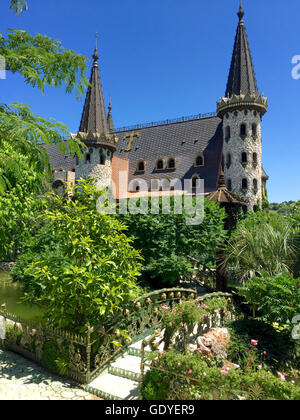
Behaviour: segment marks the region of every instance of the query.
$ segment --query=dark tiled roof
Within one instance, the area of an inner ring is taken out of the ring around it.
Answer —
[[[223,144],[222,135],[222,122],[217,116],[208,118],[144,128],[135,131],[139,136],[135,137],[133,141],[129,152],[125,151],[128,147],[128,137],[131,133],[127,131],[115,133],[119,139],[118,149],[116,155],[122,158],[128,158],[130,162],[129,167],[129,182],[135,178],[142,178],[150,185],[150,180],[154,178],[163,179],[167,177],[170,179],[191,179],[194,174],[198,174],[200,178],[205,180],[205,192],[210,192],[216,189],[218,174],[221,161]],[[170,157],[175,157],[176,163],[176,169],[156,170],[156,163],[159,158],[163,158],[166,164]],[[194,167],[196,156],[203,152],[205,161],[204,167]],[[144,160],[146,164],[144,173],[137,172],[137,165],[140,160]]]
[[[94,61],[93,63],[90,81],[91,86],[88,87],[87,93],[81,120],[79,130],[79,132],[92,133],[99,133],[100,135],[103,133],[108,133],[107,119],[106,114],[102,88],[100,76],[98,63],[97,61],[99,57],[97,47],[96,45],[93,57]]]
[[[67,152],[63,154],[62,153],[61,154],[57,145],[51,146],[49,146],[43,145],[47,152],[50,157],[50,164],[52,168],[52,169],[59,170],[61,169],[67,171],[72,171],[75,167],[75,159],[67,154]]]
[[[248,39],[243,19],[244,13],[241,5],[238,15],[239,17],[239,22],[237,30],[229,75],[225,95],[230,97],[234,94],[238,95],[250,93],[257,94],[258,92],[257,84]]]

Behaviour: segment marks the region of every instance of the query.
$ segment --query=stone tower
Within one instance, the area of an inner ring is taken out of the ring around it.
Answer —
[[[79,131],[77,135],[88,148],[84,152],[83,159],[77,159],[76,163],[75,174],[76,179],[91,177],[95,179],[98,188],[111,186],[112,170],[112,161],[113,153],[116,151],[118,138],[111,134],[108,125],[99,70],[98,61],[97,39],[93,56],[93,62],[90,80],[91,85],[88,89],[83,110]]]
[[[238,14],[239,20],[225,96],[217,104],[217,114],[223,121],[223,164],[227,188],[231,191],[240,195],[247,201],[248,210],[255,210],[256,206],[261,206],[264,187],[265,173],[262,167],[262,155],[261,124],[263,115],[267,112],[267,98],[260,94],[258,90],[249,44],[244,21],[244,12],[241,2]]]

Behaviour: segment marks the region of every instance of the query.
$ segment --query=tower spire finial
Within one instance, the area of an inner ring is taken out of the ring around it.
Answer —
[[[93,56],[94,61],[97,61],[99,59],[98,50],[98,34],[96,31],[95,36],[95,47],[94,51]]]
[[[243,9],[242,0],[240,0],[240,7],[238,13],[238,15],[240,22],[243,21],[243,18],[245,14]]]

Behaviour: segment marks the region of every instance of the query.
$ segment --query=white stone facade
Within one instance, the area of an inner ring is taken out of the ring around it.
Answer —
[[[261,206],[262,198],[262,156],[261,133],[261,115],[257,110],[244,109],[242,110],[231,110],[224,114],[223,121],[224,144],[223,148],[224,164],[224,171],[227,187],[230,187],[230,181],[232,191],[242,196],[248,203],[248,209],[253,210],[255,206]],[[240,126],[245,125],[245,135],[242,134]],[[243,179],[247,180],[247,188],[243,188]],[[245,156],[247,161],[243,162]],[[229,132],[228,126],[230,129],[230,137]]]
[[[112,158],[113,154],[109,149],[96,147],[89,147],[89,150],[84,152],[84,159],[78,159],[76,163],[76,168],[75,177],[77,181],[82,178],[85,179],[88,177],[96,179],[96,187],[99,188],[107,187],[111,186],[112,178]]]

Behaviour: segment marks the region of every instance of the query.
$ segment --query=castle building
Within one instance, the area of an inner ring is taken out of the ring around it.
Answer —
[[[99,187],[114,185],[114,191],[117,198],[139,197],[157,191],[162,194],[166,191],[174,193],[182,191],[185,181],[189,180],[192,192],[196,186],[198,178],[204,180],[204,193],[208,195],[217,190],[219,176],[223,168],[227,189],[245,201],[249,210],[260,207],[268,178],[262,166],[262,150],[261,127],[262,117],[267,111],[267,98],[259,93],[244,20],[244,12],[241,3],[238,14],[239,19],[225,95],[217,103],[216,113],[204,114],[170,120],[115,129],[113,123],[111,102],[110,100],[107,115],[104,102],[98,62],[99,58],[97,44],[93,56],[93,63],[90,80],[92,87],[88,88],[80,125],[77,135],[87,146],[83,159],[75,159],[60,155],[55,147],[47,147],[54,173],[55,183],[63,180],[72,170],[76,180],[90,176],[95,178]]]

